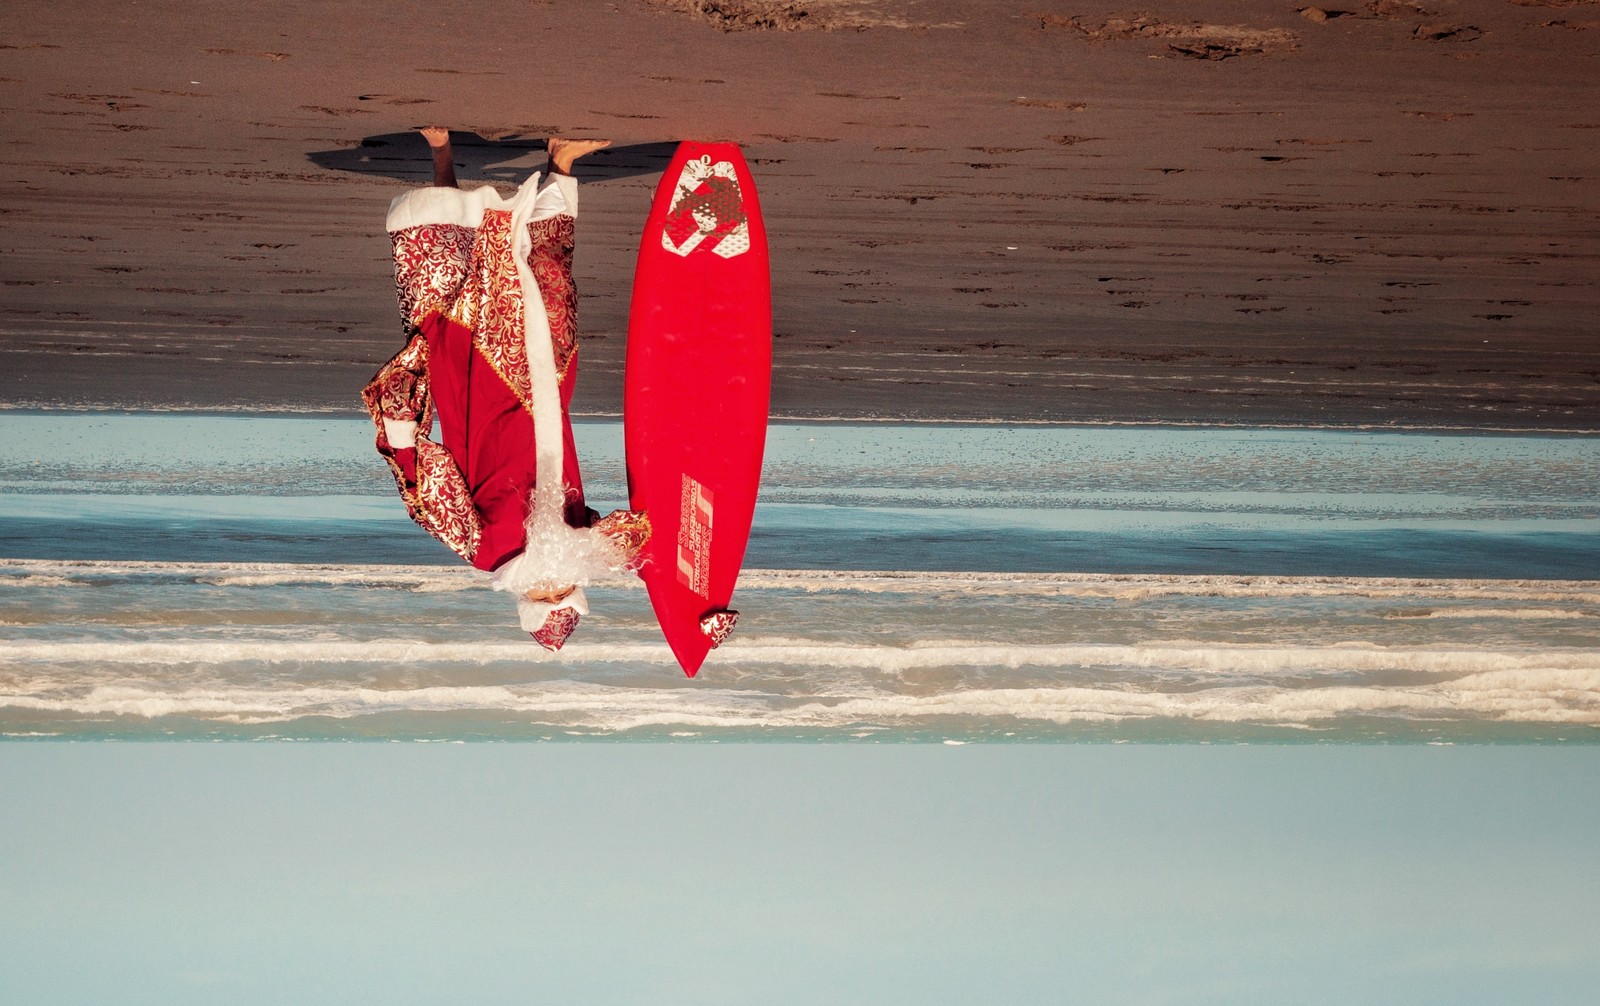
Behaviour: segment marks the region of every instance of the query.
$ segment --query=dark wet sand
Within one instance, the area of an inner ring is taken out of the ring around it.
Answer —
[[[720,31],[703,18],[637,0],[613,4],[503,3],[391,5],[387,21],[350,13],[346,32],[325,32],[325,6],[87,4],[0,12],[0,103],[10,142],[0,153],[0,402],[8,406],[353,410],[356,390],[398,343],[382,217],[389,199],[426,170],[422,143],[397,135],[422,122],[445,123],[498,142],[464,145],[464,178],[508,179],[543,161],[532,139],[551,131],[614,137],[622,147],[588,163],[578,252],[584,338],[578,411],[617,412],[633,247],[668,141],[687,136],[738,139],[753,163],[772,235],[776,340],[774,412],[782,416],[1424,425],[1600,430],[1600,3],[1565,0],[1429,0],[1430,14],[1390,0],[1318,22],[1282,6],[1203,0],[1123,12],[1035,3],[798,3],[837,29]],[[569,52],[583,62],[556,70],[550,60]]]

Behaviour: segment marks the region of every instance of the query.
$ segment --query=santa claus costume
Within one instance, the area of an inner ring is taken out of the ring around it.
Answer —
[[[452,170],[442,184],[411,191],[393,200],[385,226],[393,241],[397,296],[407,339],[404,348],[382,367],[362,395],[377,428],[376,449],[389,463],[408,511],[416,522],[479,569],[491,572],[494,588],[517,595],[521,624],[547,649],[558,649],[587,609],[582,587],[598,575],[631,566],[649,534],[644,514],[620,510],[601,520],[586,506],[568,412],[576,375],[576,293],[571,270],[579,189],[570,173],[534,174],[508,199],[488,185],[468,192],[455,187]]]

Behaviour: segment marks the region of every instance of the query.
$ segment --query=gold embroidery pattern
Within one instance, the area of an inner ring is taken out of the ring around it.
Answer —
[[[580,617],[573,608],[557,608],[549,613],[540,629],[530,634],[534,640],[547,650],[556,651],[561,648],[576,628]]]
[[[416,487],[409,486],[383,425],[384,418],[416,421],[421,432],[432,426],[432,408],[427,373],[427,341],[420,333],[379,370],[371,382],[363,389],[362,398],[377,428],[377,448],[389,465],[408,513],[420,526],[470,561],[480,539],[481,523],[462,475],[447,450],[420,435],[416,440]]]
[[[644,511],[619,509],[592,524],[593,528],[606,536],[626,557],[624,568],[628,571],[637,571],[644,562],[643,550],[652,535],[652,527],[648,514]]]
[[[472,332],[473,345],[525,407],[531,412],[531,394],[524,331],[524,311],[520,285],[510,243],[510,213],[498,210],[486,210],[472,250],[470,274],[450,316]]]
[[[727,640],[734,630],[740,612],[730,609],[724,609],[709,613],[700,619],[700,629],[709,640],[712,648],[718,647]]]
[[[417,486],[412,516],[424,529],[469,561],[475,553],[481,533],[481,522],[464,479],[448,451],[443,447],[423,437],[417,437]]]
[[[446,312],[456,298],[468,271],[469,256],[473,246],[474,230],[466,226],[447,224],[434,224],[408,228],[392,233],[397,301],[406,331],[415,330],[428,315]]]
[[[383,434],[382,418],[400,421],[414,421],[425,428],[431,420],[429,409],[431,402],[428,394],[426,380],[428,353],[426,340],[419,334],[411,339],[406,346],[381,368],[362,393],[362,398],[379,429],[380,438]],[[387,443],[381,440],[380,448]]]
[[[361,397],[376,427],[376,446],[380,454],[389,465],[400,495],[415,518],[413,504],[404,473],[394,456],[394,450],[388,441],[383,418],[410,419],[426,410],[428,403],[425,387],[426,343],[420,335],[413,339],[394,357],[383,365],[361,393]],[[417,388],[421,388],[422,408],[409,416],[394,403],[403,398],[408,399]]]
[[[572,264],[575,239],[575,218],[569,214],[532,222],[528,226],[532,241],[528,264],[537,282],[545,307],[552,336],[558,380],[564,380],[576,350],[577,292],[572,276]]]

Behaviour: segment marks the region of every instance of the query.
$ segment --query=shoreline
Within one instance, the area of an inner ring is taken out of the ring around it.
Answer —
[[[1139,420],[1131,419],[1079,420],[919,417],[870,415],[840,415],[830,416],[775,414],[769,416],[768,427],[783,425],[984,428],[1018,427],[1039,429],[1174,430],[1265,431],[1348,433],[1387,433],[1427,435],[1580,438],[1600,436],[1600,427],[1545,427],[1462,424],[1431,424],[1304,422],[1277,421]],[[16,405],[0,401],[0,416],[95,416],[250,419],[366,420],[370,417],[360,410],[274,405],[241,405],[230,409],[176,405],[144,407],[84,405]],[[575,423],[623,422],[621,412],[573,410],[569,415]]]
[[[953,582],[987,584],[1023,583],[1044,585],[1064,591],[1076,587],[1086,592],[1112,585],[1135,585],[1146,591],[1159,583],[1164,593],[1181,594],[1230,586],[1241,588],[1316,587],[1322,594],[1431,589],[1439,596],[1452,596],[1449,591],[1482,585],[1562,587],[1600,591],[1600,579],[1519,577],[1423,577],[1365,574],[1155,573],[1140,572],[857,569],[823,570],[805,567],[769,568],[752,567],[741,570],[741,577],[754,581],[794,581],[813,591],[824,588],[811,582],[826,574],[842,572],[859,581],[909,581],[947,579]],[[454,577],[477,584],[474,570],[445,555],[437,562],[361,562],[238,560],[47,558],[0,555],[0,570],[24,570],[68,567],[89,570],[131,570],[178,573],[240,569],[286,572],[320,570],[383,570],[387,575],[405,572],[432,577],[442,570]],[[595,581],[607,586],[640,587],[629,575],[617,573]],[[857,588],[845,587],[827,588],[844,592]]]

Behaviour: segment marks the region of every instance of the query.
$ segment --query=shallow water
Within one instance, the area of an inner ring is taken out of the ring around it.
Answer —
[[[943,741],[1600,741],[1600,581],[1581,579],[1600,569],[1600,443],[1586,438],[1260,430],[801,425],[773,429],[758,525],[738,595],[741,629],[692,682],[675,669],[636,582],[620,579],[590,589],[592,614],[562,653],[546,657],[518,631],[507,602],[406,520],[360,420],[9,415],[0,460],[0,669],[0,732],[9,737]],[[590,500],[598,507],[621,504],[623,477],[618,424],[579,424]]]

